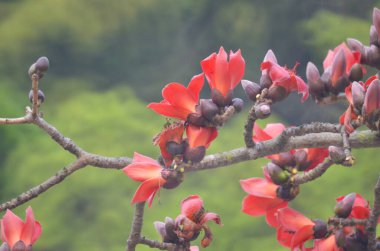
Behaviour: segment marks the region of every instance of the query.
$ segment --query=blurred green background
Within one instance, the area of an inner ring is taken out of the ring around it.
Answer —
[[[304,77],[306,63],[311,60],[320,67],[328,49],[333,48],[349,36],[367,43],[372,10],[380,1],[366,0],[294,0],[280,1],[240,0],[236,1],[218,0],[200,1],[138,0],[78,1],[56,0],[1,0],[0,6],[0,100],[2,117],[22,116],[30,86],[27,69],[41,55],[50,58],[51,68],[41,82],[41,89],[45,92],[46,102],[42,108],[46,119],[88,151],[111,156],[132,156],[134,151],[156,158],[160,152],[151,145],[151,139],[162,127],[166,120],[146,108],[147,103],[161,100],[160,89],[169,82],[176,81],[187,85],[192,76],[201,72],[199,62],[223,45],[226,50],[241,48],[247,64],[245,78],[258,82],[260,75],[259,66],[267,50],[274,49],[280,64],[292,67],[296,61],[301,63],[297,71]],[[44,251],[125,250],[125,244],[130,228],[133,211],[130,201],[138,184],[127,178],[121,171],[100,169],[89,167],[74,174],[61,184],[15,210],[22,216],[27,205],[32,205],[36,215],[43,225],[43,234],[33,249]],[[207,250],[285,250],[276,243],[275,231],[267,226],[263,218],[254,218],[239,212],[244,195],[238,180],[261,175],[261,168],[267,160],[257,160],[215,170],[188,174],[184,183],[177,190],[162,190],[152,208],[146,210],[143,234],[152,239],[159,239],[152,222],[178,216],[180,200],[191,194],[199,194],[204,199],[206,208],[221,215],[224,226],[211,225],[215,240]],[[73,157],[59,147],[48,136],[32,125],[0,126],[0,200],[4,202],[44,180],[72,161]],[[356,191],[372,201],[372,188],[379,173],[377,163],[379,159],[376,150],[354,151],[358,164],[351,168],[332,167],[325,176],[311,184],[303,185],[300,196],[290,204],[312,218],[326,219],[331,216],[335,197]],[[311,99],[301,106],[298,95],[292,95],[286,101],[275,106],[275,115],[271,120],[293,125],[319,120],[336,122],[345,103],[320,108]],[[245,116],[244,111],[220,130],[220,134],[208,152],[217,152],[243,146],[242,134]],[[244,97],[241,86],[236,88],[235,96]],[[137,250],[147,250],[146,246],[138,246]],[[201,96],[208,97],[208,87]]]

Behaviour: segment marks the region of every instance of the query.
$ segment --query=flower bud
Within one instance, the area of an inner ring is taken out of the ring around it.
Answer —
[[[362,114],[365,116],[368,116],[376,110],[380,108],[380,80],[376,79],[372,81],[372,82],[369,86],[365,95],[364,101]]]
[[[5,241],[0,247],[0,251],[11,251],[9,246]]]
[[[163,240],[167,237],[166,236],[165,223],[159,221],[155,221],[154,224],[154,226],[157,232],[159,233]]]
[[[209,99],[201,99],[200,101],[200,105],[199,110],[200,108],[201,115],[210,121],[212,121],[212,120],[217,113],[218,115],[219,110],[218,106],[213,102]]]
[[[374,25],[371,25],[370,30],[370,44],[372,45],[379,46],[378,35],[378,34]]]
[[[161,177],[166,180],[165,185],[164,183],[163,188],[167,189],[171,189],[175,188],[180,184],[182,183],[183,179],[183,173],[173,169],[164,168],[161,172]]]
[[[340,147],[333,146],[329,146],[328,150],[329,152],[329,156],[334,163],[341,163],[345,161],[346,156],[344,152],[344,149]]]
[[[272,81],[268,75],[267,74],[263,74],[260,79],[260,83],[261,89],[268,88],[272,85]]]
[[[351,88],[353,104],[355,108],[361,112],[364,101],[365,95],[365,91],[363,86],[357,82],[356,81],[352,83],[352,87]]]
[[[232,104],[235,109],[235,110],[237,113],[241,111],[243,109],[244,105],[244,103],[242,99],[238,98],[234,98],[232,101]]]
[[[341,248],[343,248],[345,245],[346,241],[346,237],[343,229],[339,229],[335,231],[335,235],[336,245]]]
[[[363,77],[363,71],[361,65],[357,63],[356,63],[351,67],[349,75],[349,79],[352,81],[360,81]]]
[[[326,90],[324,82],[320,80],[320,74],[317,68],[312,62],[308,62],[306,70],[306,74],[308,82],[309,90],[312,94],[318,97],[322,97],[325,96]]]
[[[287,201],[291,201],[292,200],[298,195],[299,191],[300,191],[299,186],[279,186],[276,191],[277,197]]]
[[[374,8],[373,13],[373,25],[375,29],[377,32],[377,34],[380,34],[380,10],[378,8]]]
[[[203,114],[197,113],[192,113],[188,115],[187,120],[190,124],[198,126],[203,126],[207,125],[208,122],[206,118],[201,115]]]
[[[36,65],[36,63],[35,63],[31,65],[28,71],[28,74],[31,79],[33,75],[36,74],[37,74],[37,75],[40,80],[43,76],[43,73],[37,70]]]
[[[358,51],[362,53],[360,54],[363,54],[364,46],[360,41],[352,38],[348,38],[347,40],[347,44],[349,48],[353,51]]]
[[[242,80],[241,83],[246,95],[251,101],[255,102],[256,100],[257,95],[261,93],[261,86],[258,84],[254,82],[252,82],[248,80]]]
[[[49,61],[47,57],[43,56],[43,57],[38,58],[35,64],[36,70],[40,72],[46,72],[48,70],[49,66]]]
[[[363,241],[357,238],[356,234],[350,234],[350,235],[346,237],[345,248],[344,250],[351,251],[360,251],[367,250],[367,242],[363,242]]]
[[[314,232],[314,238],[317,239],[324,239],[322,238],[326,237],[328,230],[328,226],[326,222],[316,219],[318,220],[314,220],[315,225],[314,226],[313,228]]]
[[[276,102],[284,100],[289,94],[289,93],[284,87],[280,86],[272,86],[268,89],[268,93],[267,97],[271,99],[272,99],[273,102]]]
[[[320,74],[318,69],[312,62],[308,62],[306,70],[306,75],[309,85],[310,83],[311,82],[317,82],[320,78]]]
[[[356,198],[356,193],[353,193],[346,195],[342,200],[337,203],[334,209],[334,211],[337,217],[342,218],[347,218],[350,214],[352,210],[353,205]]]
[[[165,220],[165,226],[166,236],[166,240],[163,241],[165,242],[169,242],[176,243],[180,240],[175,232],[176,228],[175,222],[172,218],[168,217],[166,217]]]
[[[38,90],[38,100],[40,103],[41,104],[45,101],[45,97],[44,93],[40,90]],[[29,100],[32,104],[33,100],[33,90],[30,90],[28,97],[29,97]]]
[[[184,142],[180,143],[180,144],[176,142],[172,141],[168,141],[165,146],[168,153],[172,155],[173,156],[182,155],[184,152],[186,147],[186,143]]]
[[[255,108],[255,112],[256,116],[260,119],[264,119],[270,116],[271,112],[271,109],[269,105],[263,103],[258,105]]]
[[[379,67],[380,65],[380,48],[372,44],[366,52],[366,59],[369,65],[372,66]]]
[[[196,163],[201,161],[204,157],[205,156],[206,148],[203,146],[197,146],[199,147],[191,148],[193,149],[188,148],[185,150],[184,159],[186,162],[191,161],[192,163]]]
[[[216,88],[212,89],[211,94],[212,100],[217,106],[222,107],[228,106],[231,105],[232,101],[232,91],[229,91],[226,97],[221,94]]]
[[[271,162],[266,165],[266,168],[270,177],[274,184],[279,185],[281,185],[287,182],[291,176],[290,173],[285,170],[284,170],[279,166]]]
[[[307,164],[309,164],[307,160],[308,154],[305,150],[297,150],[294,155],[295,163],[296,161],[297,169],[300,171],[304,171],[309,165]]]
[[[26,249],[26,246],[23,241],[19,240],[21,241],[16,242],[13,246],[12,251],[26,251],[27,247]]]
[[[295,164],[295,160],[293,155],[289,152],[283,152],[276,155],[278,156],[277,158],[272,160],[272,162],[281,167],[292,166],[296,165]]]

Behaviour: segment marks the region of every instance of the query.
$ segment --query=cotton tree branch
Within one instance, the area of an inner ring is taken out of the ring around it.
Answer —
[[[340,93],[337,95],[331,95],[327,97],[317,100],[315,101],[319,104],[322,105],[326,105],[335,103],[340,100],[347,100],[345,93]]]
[[[294,185],[298,185],[306,183],[316,179],[323,175],[331,165],[335,164],[334,163],[328,156],[323,162],[319,164],[313,169],[309,171],[297,174],[294,178],[293,183]]]
[[[130,234],[127,241],[126,251],[135,251],[135,246],[139,243],[141,236],[141,231],[143,223],[143,219],[145,203],[146,202],[136,203],[135,210],[133,220],[131,228]]]
[[[328,224],[336,227],[341,226],[341,227],[352,226],[350,227],[360,225],[364,226],[367,224],[368,220],[366,219],[345,218],[331,218],[328,220]]]
[[[257,117],[255,111],[255,105],[251,107],[251,108],[249,111],[246,123],[245,122],[244,133],[244,138],[245,144],[247,148],[251,148],[255,146],[255,144],[252,138],[253,136],[253,128],[254,124],[257,119]]]
[[[369,218],[366,226],[366,230],[368,237],[368,243],[367,250],[370,251],[376,251],[376,228],[378,223],[378,219],[380,215],[380,177],[379,175],[374,191],[374,204]]]
[[[151,248],[156,248],[162,250],[168,250],[170,251],[175,250],[176,246],[175,244],[170,243],[160,242],[155,240],[151,240],[146,238],[143,236],[141,236],[139,242],[141,244],[149,246]]]

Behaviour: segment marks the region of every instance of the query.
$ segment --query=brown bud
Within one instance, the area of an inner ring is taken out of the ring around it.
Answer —
[[[353,205],[356,198],[356,193],[353,193],[346,195],[342,200],[337,203],[334,209],[334,211],[337,217],[343,218],[347,218],[350,214],[352,210]]]
[[[176,243],[180,240],[175,232],[176,227],[175,222],[172,218],[168,217],[166,217],[165,220],[165,224],[166,238],[165,243],[166,241],[169,242]]]
[[[216,114],[218,114],[219,110],[218,106],[213,102],[209,99],[201,99],[200,102],[199,108],[202,116],[211,121]]]
[[[222,107],[228,106],[231,105],[232,101],[232,91],[229,91],[226,97],[221,94],[216,88],[212,89],[211,94],[212,100],[217,106]]]
[[[26,247],[27,248],[23,241],[19,240],[21,241],[16,242],[13,246],[12,251],[26,251]]]
[[[28,74],[31,79],[33,75],[36,74],[37,74],[37,76],[40,80],[43,76],[43,73],[42,72],[37,70],[36,65],[36,63],[35,63],[31,65],[28,71]]]
[[[272,81],[268,75],[267,74],[263,74],[260,79],[260,83],[261,89],[268,88],[272,85]]]
[[[289,180],[290,176],[290,173],[284,170],[279,166],[271,162],[267,164],[266,168],[270,177],[274,184],[279,185],[281,185],[285,183]]]
[[[40,72],[46,72],[48,70],[49,66],[49,61],[47,57],[43,56],[43,57],[38,58],[35,64],[36,70]]]
[[[208,124],[208,122],[206,118],[201,115],[203,114],[197,113],[192,113],[188,115],[187,120],[189,123],[198,126],[204,126]]]
[[[360,64],[357,63],[355,64],[351,67],[349,75],[349,79],[352,81],[358,81],[362,80],[363,76],[363,72],[362,68]]]
[[[295,164],[295,162],[294,155],[293,155],[289,152],[283,152],[278,154],[278,158],[272,160],[272,162],[281,167],[292,166],[296,165]]]
[[[378,39],[379,39],[377,31],[374,25],[371,25],[370,30],[370,44],[372,45],[379,46],[379,42]]]
[[[314,238],[317,239],[322,239],[327,236],[328,230],[328,226],[326,222],[316,219],[318,220],[314,220],[315,225],[314,226],[313,228],[314,232]]]
[[[254,102],[256,101],[256,99],[257,95],[261,93],[261,86],[258,84],[254,82],[252,82],[248,80],[242,80],[241,83],[244,90],[248,98]]]
[[[380,34],[380,10],[378,8],[374,8],[373,13],[373,24],[375,28],[375,29],[377,32],[377,34]]]
[[[347,44],[349,48],[353,51],[358,51],[362,53],[364,48],[363,44],[358,40],[352,38],[348,38],[347,40]]]
[[[276,193],[278,198],[285,199],[283,200],[289,201],[293,200],[298,194],[300,190],[299,187],[300,186],[279,186],[277,189]]]
[[[204,157],[205,156],[206,148],[203,146],[197,146],[199,147],[191,148],[193,149],[188,148],[185,150],[184,159],[186,162],[190,161],[194,163],[200,162]]]
[[[284,87],[280,86],[272,86],[268,89],[268,93],[267,97],[271,99],[272,99],[273,102],[276,102],[284,100],[289,94],[289,93]]]
[[[318,69],[312,62],[308,62],[306,70],[306,75],[309,85],[311,81],[312,82],[317,83],[320,78],[320,74]]]
[[[182,183],[183,179],[183,173],[173,169],[165,168],[161,171],[161,177],[166,180],[165,185],[164,183],[163,188],[168,189],[172,189],[178,187],[178,185]]]
[[[180,144],[176,142],[172,141],[168,141],[165,146],[168,153],[172,155],[173,156],[182,155],[184,152],[186,147],[186,143],[184,142],[180,143]]]
[[[296,161],[297,168],[299,171],[303,171],[309,167],[307,159],[308,155],[307,152],[304,150],[297,150],[294,155],[295,163]]]
[[[238,98],[234,98],[232,101],[232,104],[235,109],[235,110],[237,113],[241,111],[243,109],[244,105],[244,101],[242,99]]]
[[[255,112],[256,116],[260,119],[264,119],[270,116],[271,112],[271,109],[269,105],[263,103],[258,105],[255,108]]]
[[[364,101],[365,95],[365,91],[363,86],[357,82],[356,81],[352,83],[351,91],[352,93],[353,104],[356,109],[361,112]]]
[[[157,232],[159,233],[163,240],[165,239],[166,235],[165,224],[164,222],[156,221],[154,222],[154,226]]]
[[[45,97],[44,93],[40,90],[38,90],[38,96],[37,94],[38,100],[40,103],[41,104],[45,101]],[[33,101],[33,90],[30,90],[28,97],[30,102],[32,103]]]

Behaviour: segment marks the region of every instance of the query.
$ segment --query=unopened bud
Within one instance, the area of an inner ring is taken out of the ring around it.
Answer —
[[[377,31],[374,25],[371,25],[370,30],[370,44],[372,45],[379,46],[378,35]]]
[[[174,243],[178,242],[178,237],[176,233],[175,232],[176,227],[175,222],[172,218],[166,216],[165,221],[166,238],[165,242],[170,242]]]
[[[376,79],[372,81],[372,82],[369,86],[365,95],[365,97],[363,107],[363,111],[362,113],[366,116],[368,116],[376,110],[380,108],[380,80]]]
[[[45,96],[44,93],[40,90],[38,90],[38,103],[39,101],[41,105],[45,100]],[[29,100],[32,104],[33,100],[33,90],[30,90],[28,97],[29,97]]]
[[[172,155],[173,156],[182,155],[184,152],[186,147],[186,143],[185,142],[179,143],[172,141],[168,141],[165,146],[168,153]]]
[[[335,237],[336,245],[341,248],[343,248],[345,245],[346,241],[346,237],[343,229],[339,229],[335,231]]]
[[[300,186],[289,186],[283,187],[285,186],[279,186],[277,189],[276,193],[278,198],[285,199],[283,200],[289,201],[293,200],[298,194],[300,190],[299,187]]]
[[[345,152],[344,154],[344,149],[340,147],[332,146],[328,146],[329,156],[334,163],[341,163],[345,161],[346,157]]]
[[[231,105],[232,101],[232,91],[229,91],[227,95],[225,96],[218,91],[219,90],[215,89],[216,88],[212,89],[211,94],[212,100],[217,106],[222,107],[228,106]]]
[[[201,115],[203,114],[197,113],[192,113],[188,115],[187,120],[190,124],[198,126],[203,126],[207,125],[208,122],[206,118]]]
[[[347,44],[349,48],[353,51],[358,51],[362,53],[364,48],[363,44],[358,40],[352,38],[348,38],[347,40]]]
[[[265,104],[260,104],[255,107],[255,112],[256,116],[260,119],[264,119],[270,116],[271,112],[271,109],[269,105]]]
[[[13,246],[12,251],[26,251],[26,246],[23,241],[19,240],[21,241],[16,242]]]
[[[165,239],[166,235],[165,224],[164,222],[156,221],[154,222],[154,226],[157,232],[159,233],[163,240]]]
[[[367,250],[367,242],[364,242],[358,239],[355,233],[353,233],[346,237],[345,248],[344,250],[351,251],[360,251]]]
[[[297,150],[294,155],[295,163],[296,161],[297,169],[300,171],[304,171],[308,166],[308,160],[307,162],[308,153],[304,150]]]
[[[272,50],[268,50],[264,58],[263,62],[268,61],[275,63],[277,63],[277,59],[273,51]]]
[[[276,102],[284,100],[289,94],[289,93],[284,87],[280,86],[272,86],[268,89],[268,93],[267,97],[271,99],[272,99],[273,102]]]
[[[374,8],[373,13],[373,24],[377,32],[377,34],[380,34],[380,10],[378,8]]]
[[[272,162],[281,167],[292,166],[296,165],[295,164],[295,162],[294,155],[289,152],[284,152],[277,154],[277,158],[272,160]]]
[[[271,162],[267,164],[266,168],[270,177],[274,184],[279,185],[281,185],[287,182],[289,179],[291,175],[290,174],[288,171],[284,170],[279,166]]]
[[[318,220],[314,220],[315,225],[314,226],[313,228],[314,232],[314,238],[317,239],[322,239],[327,236],[328,230],[328,226],[326,222],[316,219]]]
[[[4,242],[0,247],[0,251],[11,251],[10,248],[8,244]]]
[[[363,76],[363,71],[361,65],[357,63],[356,63],[351,67],[349,75],[349,79],[352,81],[358,81],[362,80]]]
[[[37,73],[37,76],[40,80],[43,76],[43,73],[37,70],[36,65],[36,63],[35,63],[31,65],[28,71],[28,74],[31,79],[35,73],[36,75]]]
[[[353,82],[351,88],[353,104],[355,108],[361,112],[362,107],[364,102],[365,95],[365,91],[363,86],[357,82]]]
[[[204,157],[205,156],[206,148],[203,146],[197,146],[199,147],[191,148],[193,149],[188,148],[185,150],[184,159],[186,162],[190,161],[193,163],[197,163],[201,161]]]
[[[248,80],[242,80],[241,83],[244,90],[248,98],[254,102],[256,101],[256,99],[257,95],[261,93],[261,86],[258,84],[254,82],[252,82]]]
[[[346,195],[342,200],[337,203],[334,209],[334,211],[337,217],[342,218],[347,218],[350,214],[356,198],[356,193],[353,193]]]
[[[212,120],[217,113],[218,115],[219,110],[218,106],[213,102],[209,99],[201,99],[200,102],[200,107],[201,115],[207,119],[211,121],[213,121]]]
[[[38,58],[35,64],[36,70],[42,72],[46,72],[48,70],[49,66],[49,61],[47,57],[43,56],[43,57]]]
[[[313,82],[315,83],[316,82],[320,79],[320,74],[318,69],[312,62],[308,62],[306,70],[306,75],[308,82],[308,83]]]
[[[261,89],[268,88],[272,85],[272,81],[268,75],[269,74],[263,74],[260,79],[260,83]]]
[[[244,105],[244,101],[242,99],[238,98],[234,98],[232,101],[232,104],[235,109],[236,112],[240,112],[243,109]]]
[[[374,66],[376,67],[380,66],[380,48],[374,45],[371,45],[368,50],[367,49],[365,56],[366,54],[366,59],[368,63],[370,66]]]

